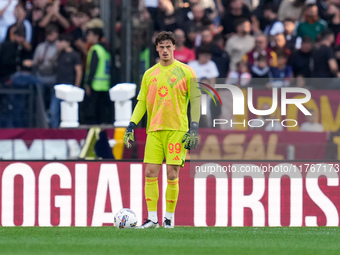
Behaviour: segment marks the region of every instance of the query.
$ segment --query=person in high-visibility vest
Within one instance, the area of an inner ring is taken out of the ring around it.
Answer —
[[[86,94],[89,99],[89,107],[88,111],[90,124],[112,123],[112,104],[109,97],[109,90],[111,86],[111,77],[110,72],[111,56],[104,44],[100,43],[103,36],[103,30],[98,28],[94,28],[87,31],[87,43],[93,45],[89,50],[86,62],[86,68],[84,86]]]

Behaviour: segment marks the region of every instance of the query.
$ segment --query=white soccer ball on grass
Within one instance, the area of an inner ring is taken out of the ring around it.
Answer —
[[[114,217],[114,223],[117,229],[133,228],[136,227],[137,223],[137,217],[136,215],[131,209],[127,208],[122,208]]]

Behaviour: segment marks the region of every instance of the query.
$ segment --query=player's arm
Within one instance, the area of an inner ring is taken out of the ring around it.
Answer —
[[[148,87],[146,83],[145,75],[144,75],[142,83],[140,92],[137,98],[138,102],[134,110],[129,124],[126,130],[124,137],[124,143],[127,148],[131,148],[132,146],[131,142],[129,141],[134,142],[134,130],[146,112],[146,103],[147,87]]]
[[[200,116],[200,99],[201,93],[199,89],[198,90],[198,85],[196,75],[192,69],[188,72],[187,77],[188,77],[187,81],[189,85],[189,95],[191,110],[191,122],[189,131],[185,134],[182,140],[184,144],[185,149],[196,149],[198,145],[198,131]]]

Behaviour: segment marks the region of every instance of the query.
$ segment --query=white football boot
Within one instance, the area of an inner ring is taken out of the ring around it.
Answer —
[[[156,223],[152,221],[149,219],[147,219],[141,226],[137,227],[137,229],[141,229],[154,228],[159,228],[159,225],[157,221]]]

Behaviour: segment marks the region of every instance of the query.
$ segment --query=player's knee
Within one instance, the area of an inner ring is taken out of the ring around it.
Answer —
[[[167,179],[170,180],[176,180],[174,179],[178,178],[179,172],[179,166],[173,166],[169,165],[167,171]]]
[[[160,167],[161,166],[148,164],[146,167],[145,172],[145,176],[148,177],[157,177],[159,173]]]

